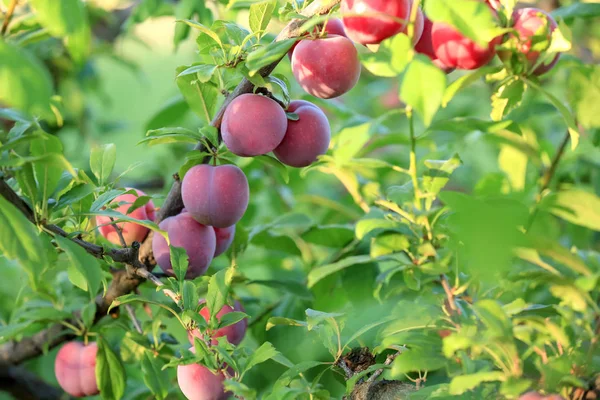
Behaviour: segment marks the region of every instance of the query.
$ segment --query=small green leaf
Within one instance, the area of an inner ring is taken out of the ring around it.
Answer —
[[[205,83],[211,80],[212,77],[218,67],[217,65],[205,64],[200,64],[196,65],[193,65],[184,70],[177,75],[178,78],[187,75],[194,75],[200,83]]]
[[[275,349],[271,343],[265,342],[257,349],[253,351],[251,355],[243,369],[242,376],[248,371],[251,370],[255,366],[268,360],[276,356],[279,352]]]
[[[144,381],[147,386],[156,397],[161,400],[166,398],[168,394],[170,385],[169,378],[167,372],[163,370],[164,363],[162,362],[160,358],[156,357],[149,351],[145,351],[141,362],[141,366]]]
[[[275,0],[267,0],[256,3],[254,3],[250,6],[249,13],[249,25],[253,33],[264,31],[267,27],[271,19],[277,3]]]
[[[70,240],[57,235],[55,239],[60,247],[63,249],[69,261],[69,267],[68,271],[70,280],[81,289],[88,292],[92,301],[98,293],[102,280],[102,272],[98,261],[81,247]]]
[[[483,382],[504,381],[506,377],[502,372],[496,371],[490,371],[486,372],[480,372],[468,375],[458,376],[453,378],[450,384],[450,393],[455,395],[459,395],[473,389],[478,386]]]
[[[210,325],[215,326],[216,324],[216,315],[226,303],[227,298],[229,294],[230,286],[235,272],[235,268],[227,268],[219,271],[211,277],[208,286],[208,291],[206,297],[206,302],[211,318]]]
[[[91,150],[90,159],[90,166],[92,171],[97,178],[100,185],[104,185],[108,180],[113,170],[116,160],[116,147],[113,143],[96,147]]]
[[[258,161],[267,166],[276,170],[279,175],[285,184],[289,183],[289,173],[287,168],[285,165],[275,158],[267,155],[263,155],[252,158]]]
[[[188,260],[189,259],[187,253],[185,249],[180,247],[175,247],[171,245],[170,248],[170,257],[172,268],[178,281],[180,282],[184,282],[185,278],[188,268],[189,263]]]
[[[283,58],[291,48],[296,41],[295,39],[286,39],[286,40],[270,43],[269,45],[260,47],[249,54],[246,60],[246,66],[248,69],[250,75],[254,75],[262,68]]]

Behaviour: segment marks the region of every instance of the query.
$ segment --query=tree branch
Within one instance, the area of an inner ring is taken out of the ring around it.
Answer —
[[[0,35],[3,36],[6,34],[8,26],[12,18],[15,9],[18,2],[18,0],[11,0],[11,2],[8,7],[6,14],[5,14],[3,23],[0,31]]]
[[[66,400],[72,398],[59,389],[43,381],[33,373],[21,367],[8,366],[0,369],[0,391],[8,392],[17,399],[24,400]]]

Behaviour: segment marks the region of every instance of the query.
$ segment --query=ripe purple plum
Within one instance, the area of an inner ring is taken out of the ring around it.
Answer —
[[[191,364],[187,365],[179,365],[177,368],[177,380],[180,388],[185,397],[189,400],[226,400],[230,394],[225,391],[223,384],[225,377],[222,372],[214,373],[205,366],[198,364]],[[195,352],[193,346],[190,351]]]
[[[405,27],[409,19],[412,0],[342,0],[341,5],[341,11],[343,15],[343,22],[346,33],[350,39],[358,43],[365,44],[379,44],[384,40],[402,31]]]
[[[238,345],[243,339],[247,330],[248,322],[246,318],[236,323],[209,333],[212,338],[212,343],[216,345],[217,343],[217,338],[225,336],[230,344]],[[223,307],[216,315],[217,320],[220,321],[223,315],[236,311],[246,312],[240,302],[236,300],[233,307],[225,304]],[[201,337],[201,333],[197,328],[191,332],[188,333],[188,338],[193,345],[194,337]],[[200,315],[208,322],[210,319],[210,314],[207,307],[203,307],[200,311]]]
[[[249,198],[249,187],[247,179],[241,169],[234,165],[214,166],[203,164],[192,167],[186,174],[182,183],[182,199],[187,212],[192,215],[195,220],[202,224],[218,228],[227,228],[237,223],[243,216],[248,206]]]
[[[336,35],[331,35],[325,38],[313,40],[302,40],[295,49],[292,58],[292,71],[300,86],[308,93],[316,97],[327,99],[339,97],[353,88],[360,78],[361,66],[357,51],[352,41],[345,37]]]
[[[254,94],[243,94],[235,99],[228,105],[224,114],[221,129],[223,140],[229,150],[236,155],[243,157],[251,157],[266,154],[275,149],[282,142],[287,126],[287,117],[282,107],[275,101],[265,96]]]
[[[541,9],[533,8],[522,8],[514,11],[513,16],[514,25],[513,28],[518,33],[519,45],[518,51],[525,56],[530,67],[535,66],[543,53],[532,49],[533,36],[540,36],[540,31],[545,33],[548,41],[550,41],[552,36],[552,32],[557,29],[557,24],[553,17]],[[545,61],[534,69],[533,74],[537,75],[541,75],[552,69],[559,59],[560,54],[557,54],[550,60]]]
[[[203,225],[199,223],[188,213],[184,213],[176,216],[167,218],[159,224],[160,229],[167,231],[172,246],[184,248],[188,256],[189,265],[186,274],[186,279],[193,279],[205,273],[209,266],[215,253],[216,247],[216,238],[214,229],[212,227]],[[164,272],[173,276],[174,274],[171,263],[169,246],[163,235],[155,234],[152,241],[152,249],[157,263]]]
[[[236,229],[235,225],[229,227],[223,228],[214,228],[215,233],[216,237],[216,247],[214,257],[216,257],[222,254],[227,251],[234,239]]]
[[[63,390],[72,396],[77,397],[91,396],[99,393],[95,372],[97,349],[96,343],[92,343],[86,346],[82,343],[73,341],[65,344],[58,352],[55,361],[55,373],[57,381]]]
[[[314,162],[318,156],[326,153],[330,142],[330,129],[329,122],[322,110],[312,103],[305,101],[294,101],[289,104],[288,112],[296,113],[299,117],[298,121],[289,121],[287,131],[283,141],[274,151],[275,156],[283,163],[290,166],[299,168],[308,166]]]
[[[115,209],[120,213],[139,220],[147,220],[154,221],[155,217],[155,207],[152,201],[148,201],[145,205],[138,208],[127,214],[128,210],[138,197],[147,195],[145,193],[134,188],[136,195],[132,194],[124,194],[116,197],[111,203],[125,203]],[[121,231],[127,245],[131,245],[135,241],[142,242],[148,234],[149,229],[141,225],[131,222],[120,222],[116,224]],[[111,223],[110,217],[105,216],[97,216],[96,221],[100,234],[113,244],[121,244],[117,231]],[[130,187],[125,189],[132,190]]]

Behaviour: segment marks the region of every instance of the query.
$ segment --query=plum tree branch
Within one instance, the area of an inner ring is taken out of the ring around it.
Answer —
[[[70,237],[68,233],[58,226],[49,224],[42,227],[50,233],[68,238],[83,248],[90,254],[97,258],[109,257],[116,262],[125,263],[133,268],[119,269],[113,272],[113,278],[104,296],[98,296],[95,323],[106,315],[111,304],[116,298],[134,292],[145,278],[161,288],[164,284],[148,271],[156,264],[151,250],[152,231],[139,249],[136,245],[121,249],[105,249],[101,246],[87,242],[77,237]],[[40,355],[44,352],[74,337],[62,324],[54,324],[48,328],[18,342],[10,342],[0,347],[0,367],[16,365]],[[157,216],[157,222],[180,212],[183,207],[181,196],[181,183],[177,178]],[[32,223],[37,224],[34,212],[30,208],[4,180],[0,179],[0,195],[4,197],[19,209]],[[220,128],[224,112],[231,101],[242,94],[251,92],[254,86],[245,78],[227,98],[211,123],[215,127]],[[302,12],[306,18],[327,13],[339,4],[341,0],[316,0]],[[279,41],[300,36],[300,28],[306,20],[292,20],[279,34],[275,40]],[[278,60],[258,71],[262,77],[268,76],[282,60]],[[175,293],[167,289],[162,291],[179,304]],[[198,144],[195,149],[201,149],[202,145]]]
[[[162,207],[157,214],[157,223],[168,217],[178,214],[183,208],[183,203],[181,197],[181,182],[176,180],[173,184]],[[212,120],[211,125],[219,130],[226,109],[233,100],[243,94],[252,92],[254,86],[248,79],[243,79],[233,91],[228,96]],[[328,13],[342,1],[340,0],[316,0],[303,10],[302,15],[307,18]],[[275,39],[276,42],[300,36],[303,33],[299,30],[307,20],[294,19],[284,27]],[[142,262],[147,265],[154,265],[155,261],[152,252],[151,244],[152,240],[153,232],[151,232],[142,245],[140,253]],[[259,74],[263,77],[270,75],[282,59],[280,59],[259,70]],[[202,151],[206,150],[202,144],[198,143],[193,149]]]
[[[6,34],[8,26],[11,20],[18,2],[18,0],[11,0],[11,2],[8,7],[6,14],[5,14],[3,23],[0,31],[0,35],[3,36]]]

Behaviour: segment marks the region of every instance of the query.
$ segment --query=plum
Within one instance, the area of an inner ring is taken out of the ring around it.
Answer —
[[[275,149],[282,142],[287,126],[287,117],[282,107],[275,101],[267,97],[256,94],[244,94],[234,99],[227,107],[222,120],[221,133],[225,144],[232,153],[242,157],[251,157],[266,154]]]
[[[412,1],[410,0],[342,0],[341,5],[341,9],[345,31],[348,37],[357,43],[366,44],[379,44],[384,40],[402,31],[408,23]]]
[[[230,344],[238,345],[243,339],[247,330],[248,322],[246,318],[236,323],[209,333],[212,338],[212,343],[217,344],[217,338],[225,336]],[[236,300],[233,307],[225,304],[223,307],[216,315],[217,320],[220,321],[223,315],[236,311],[246,312],[240,302]],[[201,333],[197,328],[191,332],[188,333],[188,338],[193,345],[194,337],[201,337]],[[200,311],[200,315],[208,322],[210,318],[208,307],[203,307]]]
[[[77,397],[91,396],[99,393],[95,372],[97,349],[96,343],[92,343],[88,345],[78,342],[73,341],[65,344],[58,352],[55,361],[55,373],[57,381],[63,390],[72,396]]]
[[[433,48],[436,56],[444,65],[450,68],[456,68],[470,70],[479,68],[490,62],[496,53],[495,47],[501,42],[501,37],[496,37],[485,46],[480,45],[464,35],[451,25],[441,22],[435,22],[432,27],[431,34]]]
[[[225,400],[229,398],[229,393],[225,391],[223,384],[225,377],[222,372],[214,373],[205,366],[198,364],[191,364],[187,365],[179,365],[177,368],[177,381],[182,392],[188,400]],[[194,352],[193,346],[190,351]]]
[[[541,9],[533,8],[524,8],[513,11],[514,29],[518,35],[519,42],[518,51],[524,55],[530,67],[535,66],[543,53],[532,49],[533,36],[542,36],[544,31],[549,42],[552,36],[552,32],[557,28],[557,24],[553,17]],[[533,75],[541,75],[551,70],[558,61],[561,54],[557,54],[550,60],[545,61],[534,69]]]
[[[115,209],[120,213],[139,220],[147,220],[154,221],[155,217],[155,206],[151,200],[147,202],[144,206],[139,207],[127,215],[128,210],[138,197],[147,195],[145,193],[134,188],[136,195],[132,194],[124,194],[116,197],[111,203],[125,203]],[[148,234],[149,229],[141,225],[131,222],[120,222],[116,224],[121,230],[126,243],[129,247],[135,241],[142,242]],[[110,217],[105,216],[97,216],[96,221],[100,234],[113,244],[121,244],[117,231],[111,223]],[[132,190],[130,187],[125,189]]]
[[[234,225],[229,227],[223,228],[213,228],[215,232],[216,238],[216,247],[214,257],[216,257],[222,254],[227,251],[234,239],[236,227]]]
[[[186,279],[193,279],[205,273],[209,266],[215,253],[216,247],[216,238],[214,229],[212,227],[203,225],[199,223],[188,213],[184,213],[176,216],[167,218],[159,224],[160,228],[167,231],[172,246],[185,248],[189,262]],[[153,253],[157,263],[164,272],[174,276],[171,263],[169,247],[165,238],[160,234],[153,235],[152,245]]]
[[[247,179],[243,172],[235,165],[214,166],[203,164],[192,167],[186,174],[183,180],[181,189],[183,202],[188,213],[201,224],[219,228],[226,228],[236,224],[243,216],[248,206],[249,198],[249,187]]]
[[[295,49],[292,58],[292,71],[299,84],[307,93],[320,98],[329,99],[341,96],[353,88],[360,78],[361,66],[357,51],[352,42],[346,37],[335,35],[331,35],[325,38],[313,40],[302,40]]]
[[[299,117],[299,121],[289,121],[287,130],[283,141],[274,151],[275,156],[284,164],[294,167],[305,167],[311,164],[316,160],[318,156],[326,153],[330,142],[330,129],[329,122],[327,118],[320,108],[309,102],[305,101],[294,101],[289,104],[288,112],[296,113]]]

